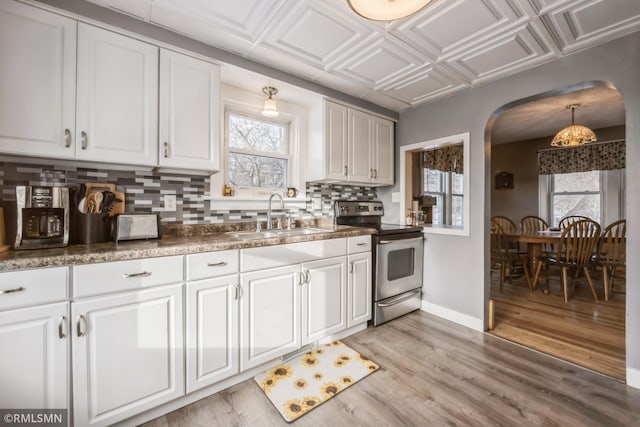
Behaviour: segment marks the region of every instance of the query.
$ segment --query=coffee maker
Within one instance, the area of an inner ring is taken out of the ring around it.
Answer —
[[[16,186],[16,237],[14,249],[29,249],[59,247],[68,246],[70,223],[70,217],[69,188],[52,186]]]

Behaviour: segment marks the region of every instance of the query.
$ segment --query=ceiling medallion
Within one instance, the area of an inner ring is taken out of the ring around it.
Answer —
[[[429,4],[433,0],[346,0],[353,11],[364,18],[376,21],[391,21],[407,17],[417,12]]]
[[[582,145],[591,142],[597,141],[597,138],[594,132],[590,129],[584,126],[574,124],[574,110],[580,106],[580,104],[571,104],[566,106],[566,109],[571,109],[571,125],[562,129],[556,134],[551,143],[551,146],[558,147],[572,147]]]

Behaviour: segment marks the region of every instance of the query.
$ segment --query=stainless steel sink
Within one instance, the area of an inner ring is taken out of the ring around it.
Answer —
[[[278,237],[286,237],[324,233],[330,231],[325,229],[309,228],[305,227],[303,228],[299,228],[287,230],[274,230],[252,231],[236,231],[226,232],[227,235],[234,239],[243,240],[251,240],[264,239]]]

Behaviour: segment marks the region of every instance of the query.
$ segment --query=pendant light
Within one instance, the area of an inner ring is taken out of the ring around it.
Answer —
[[[407,17],[417,12],[429,4],[433,0],[346,0],[353,11],[364,18],[376,21],[390,21]]]
[[[574,124],[574,110],[580,106],[580,104],[571,104],[566,106],[566,109],[571,109],[571,125],[562,129],[556,134],[551,143],[551,146],[558,147],[570,147],[582,145],[591,142],[597,141],[597,138],[594,132],[590,129],[584,126]]]
[[[262,113],[263,116],[268,117],[278,117],[279,113],[277,110],[276,103],[272,98],[272,96],[277,94],[278,91],[275,87],[268,86],[261,89],[263,93],[268,96],[264,103],[264,107]]]

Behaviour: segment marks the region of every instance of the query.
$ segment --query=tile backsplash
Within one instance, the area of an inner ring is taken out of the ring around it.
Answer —
[[[137,213],[159,213],[164,224],[199,224],[254,221],[257,219],[266,220],[266,210],[257,210],[229,209],[232,199],[228,201],[210,200],[206,195],[209,190],[209,177],[205,176],[163,172],[156,173],[149,170],[123,170],[70,166],[66,163],[51,160],[50,163],[38,164],[26,163],[0,162],[0,200],[9,201],[15,200],[15,185],[75,185],[88,182],[105,182],[115,184],[118,190],[125,193],[126,212]],[[332,202],[337,199],[355,199],[372,200],[377,198],[376,188],[371,187],[317,183],[306,183],[306,206],[288,209],[292,217],[302,219],[320,218],[332,215]],[[176,195],[177,208],[175,212],[163,212],[163,199],[165,195]]]

